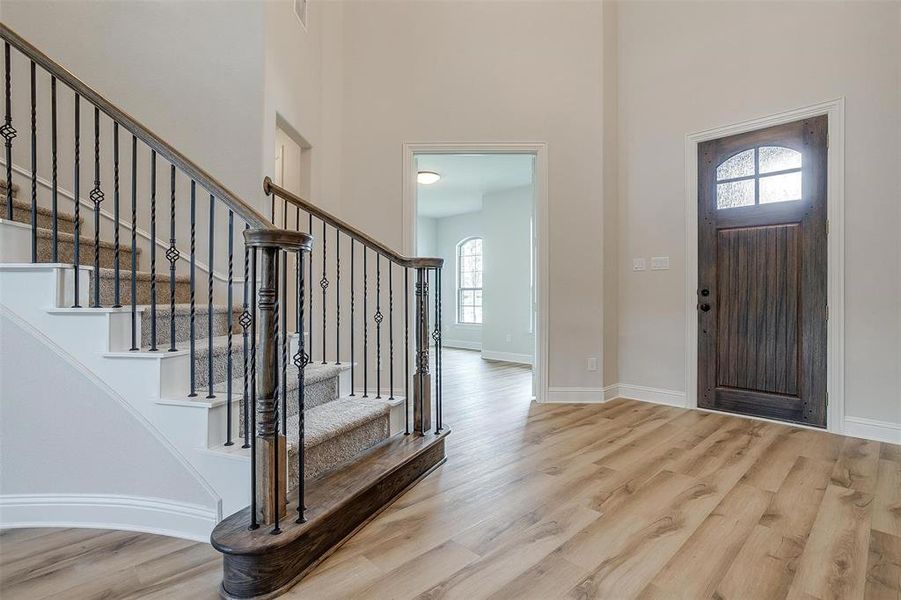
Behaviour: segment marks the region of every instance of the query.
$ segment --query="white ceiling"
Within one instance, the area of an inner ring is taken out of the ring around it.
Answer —
[[[532,184],[532,156],[527,154],[451,154],[445,155],[423,154],[417,156],[417,171],[427,170],[439,173],[442,177],[437,183],[429,185],[418,184],[417,208],[419,216],[439,218],[480,211],[482,207],[482,196],[489,193]]]

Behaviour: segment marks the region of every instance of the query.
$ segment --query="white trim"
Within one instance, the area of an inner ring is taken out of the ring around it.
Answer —
[[[520,364],[531,366],[533,363],[532,356],[528,354],[515,353],[496,351],[490,351],[482,350],[481,355],[482,359]]]
[[[217,511],[198,505],[174,502],[157,498],[117,495],[89,494],[14,494],[0,496],[0,528],[41,527],[72,527],[135,531],[182,538],[208,543],[210,534],[218,521]],[[158,526],[162,522],[168,526]]]
[[[403,243],[405,255],[415,254],[416,240],[416,191],[414,158],[416,154],[444,154],[467,153],[504,154],[530,154],[535,157],[534,180],[535,205],[533,213],[537,240],[537,254],[535,278],[535,316],[536,322],[533,378],[535,383],[533,392],[537,402],[546,402],[550,394],[548,379],[548,327],[549,305],[548,248],[549,244],[548,197],[548,145],[544,142],[437,142],[433,143],[403,143],[402,168]]]
[[[844,419],[844,434],[850,436],[890,443],[895,444],[901,444],[901,424],[859,417],[846,416]]]
[[[470,350],[481,351],[481,342],[462,340],[458,340],[442,339],[442,347],[461,349]]]
[[[61,187],[57,187],[58,194],[74,203],[74,193]],[[23,177],[31,178],[31,172],[14,163],[13,171]],[[228,279],[227,274],[220,273],[214,269],[213,274],[214,279],[227,284]],[[195,265],[198,270],[209,273],[209,267],[205,262],[195,259]],[[52,189],[52,183],[44,178],[36,177],[38,184],[45,189]],[[113,214],[101,208],[100,215],[109,222],[115,222]],[[80,198],[79,204],[90,211],[94,210],[93,202]],[[138,227],[136,231],[137,236],[146,240],[150,240],[150,233]],[[156,246],[164,251],[168,249],[168,244],[159,238],[155,239]],[[131,230],[131,222],[119,218],[120,228]],[[244,283],[244,278],[235,276],[232,280],[234,284]],[[0,165],[5,166],[5,160],[0,159]],[[188,258],[182,255],[181,260],[187,262]],[[20,192],[24,189],[20,186]],[[29,230],[31,226],[26,224]]]
[[[618,383],[605,388],[605,395],[607,399],[622,398],[678,407],[686,408],[686,396],[684,392],[673,390],[665,389],[622,383]]]
[[[544,403],[571,403],[600,404],[605,402],[605,392],[606,388],[592,387],[549,387]]]
[[[685,138],[685,175],[686,181],[685,212],[685,310],[686,318],[685,407],[697,408],[697,309],[698,249],[697,245],[698,225],[698,176],[697,147],[701,142],[821,115],[828,115],[827,181],[827,215],[829,226],[827,245],[829,319],[827,323],[827,431],[842,433],[846,422],[844,415],[844,142],[844,118],[845,98],[841,98],[760,118],[688,134]]]

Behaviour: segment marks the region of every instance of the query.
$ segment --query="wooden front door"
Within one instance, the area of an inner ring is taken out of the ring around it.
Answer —
[[[822,427],[826,426],[826,363],[827,275],[826,162],[827,118],[823,116],[701,143],[699,147],[699,170],[698,401],[700,407],[802,423]]]

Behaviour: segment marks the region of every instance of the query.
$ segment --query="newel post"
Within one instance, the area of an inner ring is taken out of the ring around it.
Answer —
[[[427,269],[417,267],[415,293],[416,297],[415,316],[416,371],[414,375],[413,396],[413,411],[414,431],[421,435],[430,430],[432,418],[431,399],[431,380],[429,368],[429,306],[428,299],[429,295]]]

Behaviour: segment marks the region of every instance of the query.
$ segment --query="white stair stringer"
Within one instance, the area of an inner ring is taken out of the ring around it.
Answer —
[[[221,432],[210,431],[210,425],[218,422],[220,412],[224,415],[224,399],[217,404],[201,398],[184,403],[160,402],[161,398],[179,398],[189,387],[189,351],[130,352],[131,328],[131,307],[73,309],[74,268],[69,264],[9,264],[0,264],[0,304],[72,355],[126,401],[164,436],[200,474],[220,498],[221,518],[249,504],[249,458],[246,452],[220,451],[209,443]],[[90,267],[79,267],[81,306],[88,307]],[[224,436],[216,438],[219,446]]]

